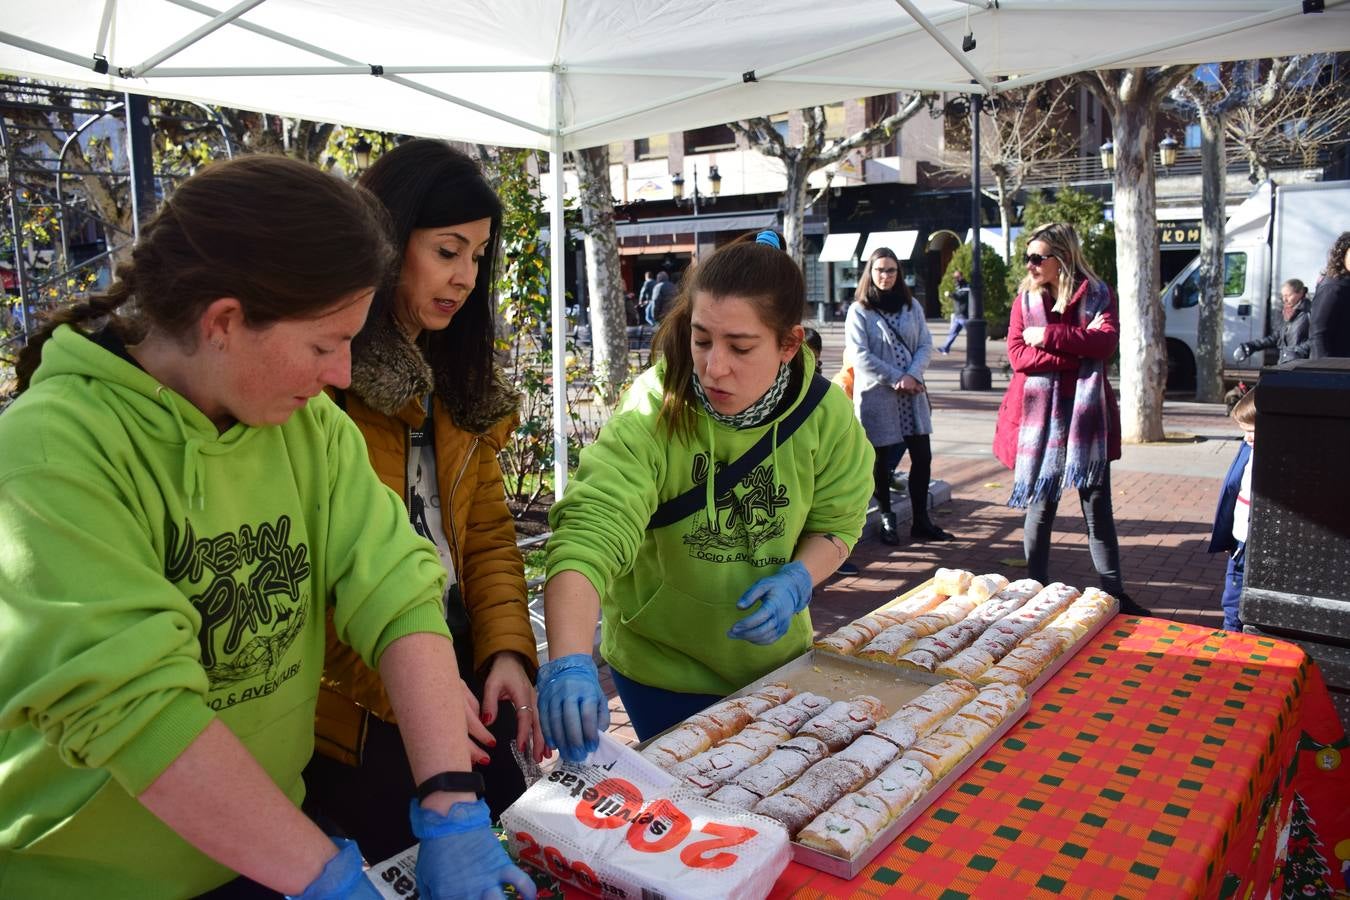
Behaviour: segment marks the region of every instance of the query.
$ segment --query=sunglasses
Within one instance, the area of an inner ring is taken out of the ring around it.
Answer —
[[[1044,263],[1047,259],[1056,259],[1052,256],[1046,256],[1036,253],[1026,253],[1024,257],[1024,263],[1039,266]]]

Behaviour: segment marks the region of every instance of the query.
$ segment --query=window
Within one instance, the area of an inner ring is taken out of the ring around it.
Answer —
[[[669,154],[669,135],[663,134],[635,140],[634,145],[635,158],[639,160],[666,158]]]
[[[1195,149],[1200,147],[1202,143],[1201,127],[1198,123],[1187,125],[1185,129],[1184,146],[1187,149]]]
[[[1246,253],[1229,253],[1225,255],[1224,280],[1224,297],[1240,297],[1245,292],[1246,280],[1247,258]]]
[[[1225,298],[1241,296],[1245,291],[1246,283],[1247,257],[1246,253],[1226,253],[1224,257],[1224,280],[1223,293]],[[1185,280],[1177,285],[1173,299],[1173,308],[1182,309],[1197,306],[1200,300],[1200,270],[1197,266]]]
[[[684,143],[685,153],[690,154],[734,149],[736,141],[734,132],[726,125],[715,125],[707,127],[684,132]]]
[[[771,124],[775,131],[781,136],[784,141],[788,141],[789,127],[789,117],[786,113],[770,116]]]
[[[825,120],[825,136],[827,140],[841,139],[847,136],[845,113],[843,102],[824,106]]]

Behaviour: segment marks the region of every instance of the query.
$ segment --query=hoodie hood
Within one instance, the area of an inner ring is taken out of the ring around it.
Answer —
[[[181,395],[157,381],[152,375],[68,325],[58,327],[43,348],[42,361],[32,378],[32,386],[63,377],[87,378],[99,382],[120,403],[119,418],[156,441],[183,446],[183,482],[181,487],[190,505],[200,508],[204,505],[203,457],[229,454],[245,444],[259,429],[238,422],[222,434],[203,412]]]
[[[389,416],[397,416],[414,400],[420,400],[433,389],[460,428],[475,434],[485,433],[501,420],[518,413],[521,396],[511,389],[500,370],[494,366],[491,390],[486,397],[469,398],[461,397],[450,373],[435,373],[414,342],[387,317],[372,326],[353,347],[351,391],[374,410]]]

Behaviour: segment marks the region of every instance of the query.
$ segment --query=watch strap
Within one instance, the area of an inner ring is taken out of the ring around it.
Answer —
[[[416,794],[420,802],[433,793],[442,791],[456,793],[472,793],[481,798],[485,792],[485,783],[481,774],[473,771],[445,771],[432,776],[418,785]]]

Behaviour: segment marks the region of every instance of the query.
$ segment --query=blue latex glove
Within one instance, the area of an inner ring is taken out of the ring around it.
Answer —
[[[728,632],[729,637],[763,645],[773,644],[787,633],[794,615],[806,608],[812,596],[813,580],[809,572],[801,562],[793,561],[780,568],[777,573],[758,580],[737,600],[737,609],[745,610],[760,601],[760,608],[740,619]]]
[[[413,833],[420,841],[416,870],[417,889],[422,900],[452,900],[456,898],[503,898],[502,883],[510,884],[525,900],[535,900],[536,890],[533,880],[513,863],[492,829],[488,807],[483,800],[455,803],[444,816],[423,807],[415,798],[410,805],[410,820]]]
[[[364,875],[363,860],[356,843],[348,839],[334,838],[334,843],[339,847],[339,853],[329,861],[316,879],[300,895],[288,895],[287,900],[380,900],[379,892]]]
[[[607,729],[610,721],[608,703],[600,684],[595,663],[589,654],[577,653],[550,660],[539,668],[537,681],[540,722],[547,746],[559,751],[563,760],[569,762],[581,762],[598,747],[598,735]]]

